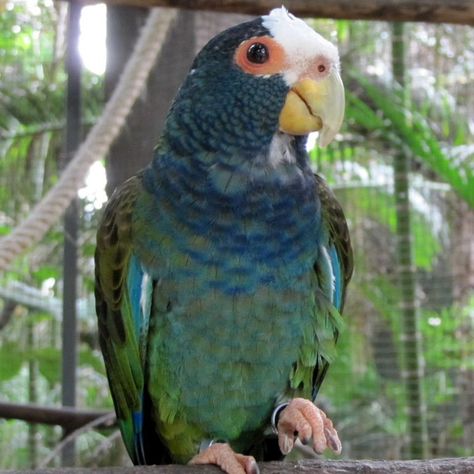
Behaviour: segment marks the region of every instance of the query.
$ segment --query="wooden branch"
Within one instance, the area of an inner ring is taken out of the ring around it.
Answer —
[[[284,463],[276,462],[259,464],[261,474],[293,473],[306,474],[393,474],[397,473],[412,474],[443,474],[447,473],[454,474],[472,474],[474,470],[474,457],[469,458],[461,458],[439,459],[419,461],[335,461],[307,460],[296,463]],[[8,471],[9,474],[218,474],[223,472],[216,467],[206,465],[198,466],[186,466],[170,465],[164,466],[117,467],[102,468],[44,469],[32,471]]]
[[[31,423],[37,423],[51,425],[58,425],[63,427],[67,431],[73,431],[108,413],[107,411],[95,410],[86,410],[69,407],[48,407],[30,404],[19,404],[0,402],[0,418],[9,419],[16,419],[25,421]],[[113,424],[109,424],[101,427],[109,427]]]
[[[95,3],[103,1],[110,5],[124,5],[148,7],[157,6],[197,10],[211,10],[217,12],[229,12],[256,15],[267,13],[273,8],[280,7],[283,3],[294,14],[301,17],[326,18],[360,20],[407,21],[438,23],[452,23],[474,25],[474,0],[326,0],[266,0],[81,0],[85,3]]]
[[[54,315],[56,319],[60,320],[61,310],[61,302],[59,299],[49,296],[45,296],[39,289],[18,281],[11,281],[4,287],[0,287],[0,298],[14,302],[23,306],[37,310],[46,312]]]

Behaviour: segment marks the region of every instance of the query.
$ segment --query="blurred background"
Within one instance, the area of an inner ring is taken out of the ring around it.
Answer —
[[[342,131],[328,148],[320,149],[312,136],[307,143],[315,169],[328,180],[343,206],[349,223],[355,252],[355,272],[344,311],[345,328],[338,346],[338,354],[320,391],[319,400],[332,417],[343,441],[345,458],[392,458],[474,456],[474,29],[463,25],[310,19],[311,26],[339,46],[347,99],[346,118]],[[96,227],[108,192],[148,162],[171,100],[198,50],[218,32],[247,18],[243,15],[181,11],[164,44],[147,87],[107,157],[99,156],[66,216],[31,251],[21,257],[0,277],[0,469],[72,464],[85,466],[129,464],[120,437],[107,414],[113,408],[98,345],[93,293],[93,257]],[[82,139],[101,114],[148,13],[145,9],[96,5],[81,8],[76,4],[68,15],[69,2],[46,0],[0,0],[0,235],[6,235],[27,217],[34,204],[53,186],[73,152],[65,123],[72,106],[81,119],[75,124],[76,141]],[[86,417],[82,422],[44,410],[62,405],[78,407]],[[67,60],[68,45],[79,44],[79,56],[72,52]],[[80,83],[80,91],[69,83],[67,70]],[[15,403],[28,408],[20,416]],[[74,441],[59,444],[66,433]]]

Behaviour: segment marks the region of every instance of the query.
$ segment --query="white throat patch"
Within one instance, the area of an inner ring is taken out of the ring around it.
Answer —
[[[286,134],[280,133],[276,133],[273,138],[270,145],[269,154],[269,162],[271,166],[275,168],[284,163],[293,163],[296,161],[291,142],[293,138]]]

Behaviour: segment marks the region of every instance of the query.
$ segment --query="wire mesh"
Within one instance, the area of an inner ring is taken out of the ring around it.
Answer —
[[[343,457],[399,459],[410,456],[405,339],[420,337],[422,352],[421,377],[428,436],[426,449],[430,457],[474,455],[474,211],[451,182],[439,178],[389,121],[393,119],[352,71],[371,77],[396,109],[397,101],[390,89],[390,28],[384,23],[318,21],[311,23],[339,43],[348,98],[347,123],[338,140],[326,150],[316,148],[310,153],[316,170],[328,180],[342,204],[351,229],[356,269],[349,291],[344,314],[346,326],[338,345],[338,356],[323,384],[318,400],[334,419],[344,444]],[[5,52],[0,58],[0,68],[12,78],[1,86],[0,109],[0,203],[0,224],[5,232],[26,214],[32,203],[56,178],[63,120],[62,65],[64,11],[46,1],[37,3],[40,12],[22,12],[25,28],[43,32],[55,24],[56,40],[39,47],[40,55]],[[472,120],[472,97],[466,82],[473,75],[467,64],[474,64],[466,45],[473,41],[473,34],[461,26],[411,26],[406,36],[409,85],[413,98],[409,118],[414,121],[415,111],[423,114],[445,157],[463,156],[467,167],[472,167],[472,132],[465,124]],[[0,391],[3,398],[28,400],[31,378],[26,365],[12,356],[17,353],[26,358],[37,357],[39,373],[36,377],[38,403],[56,403],[59,398],[59,322],[31,306],[14,305],[16,319],[2,326],[0,356],[10,353],[8,377],[2,375],[8,369],[0,362]],[[81,215],[81,303],[85,309],[80,319],[79,404],[112,408],[97,347],[95,317],[91,308],[93,237],[99,211],[84,197]],[[404,300],[400,284],[397,245],[397,202],[394,190],[393,159],[400,150],[410,154],[409,184],[412,266],[416,292],[411,302]],[[28,427],[20,422],[0,422],[0,467],[25,466],[35,462],[59,440],[58,430],[30,432],[40,446],[33,457],[27,455]],[[42,287],[46,296],[61,296],[58,244],[62,236],[53,233],[53,241],[48,240],[9,277],[24,277],[31,286]],[[202,12],[193,14],[195,40],[191,46],[196,53],[214,34],[249,17]],[[89,447],[110,444],[109,434],[94,434],[82,441],[78,463],[93,465]],[[405,304],[414,304],[418,326],[417,334],[407,334],[401,322]],[[190,58],[173,55],[173,41],[165,55],[171,70],[187,70]],[[8,107],[17,91],[29,91],[26,109]],[[35,349],[28,348],[26,319],[34,316]],[[56,71],[58,91],[44,86],[44,71]],[[124,453],[114,453],[106,463],[120,463]],[[99,107],[85,104],[92,116]],[[147,94],[143,99],[150,102],[155,98]],[[24,118],[24,127],[17,127],[20,118]],[[435,147],[426,137],[425,146]],[[2,32],[2,39],[14,38]],[[131,124],[126,133],[133,136]],[[420,88],[420,78],[427,78]],[[474,185],[470,192],[474,201]]]

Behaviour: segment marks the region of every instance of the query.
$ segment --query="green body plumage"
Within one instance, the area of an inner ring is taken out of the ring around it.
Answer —
[[[196,60],[191,73],[174,102],[151,166],[125,184],[112,195],[99,230],[96,257],[96,293],[101,345],[119,422],[127,449],[135,463],[186,462],[197,453],[203,440],[225,439],[238,451],[263,454],[266,449],[265,432],[276,404],[295,395],[314,398],[333,354],[345,289],[352,270],[351,253],[347,229],[342,211],[323,181],[312,173],[304,147],[305,139],[278,133],[278,116],[289,88],[278,75],[271,78],[250,77],[232,65],[232,51],[246,38],[265,32],[261,22],[255,21],[234,28],[211,42]]]

